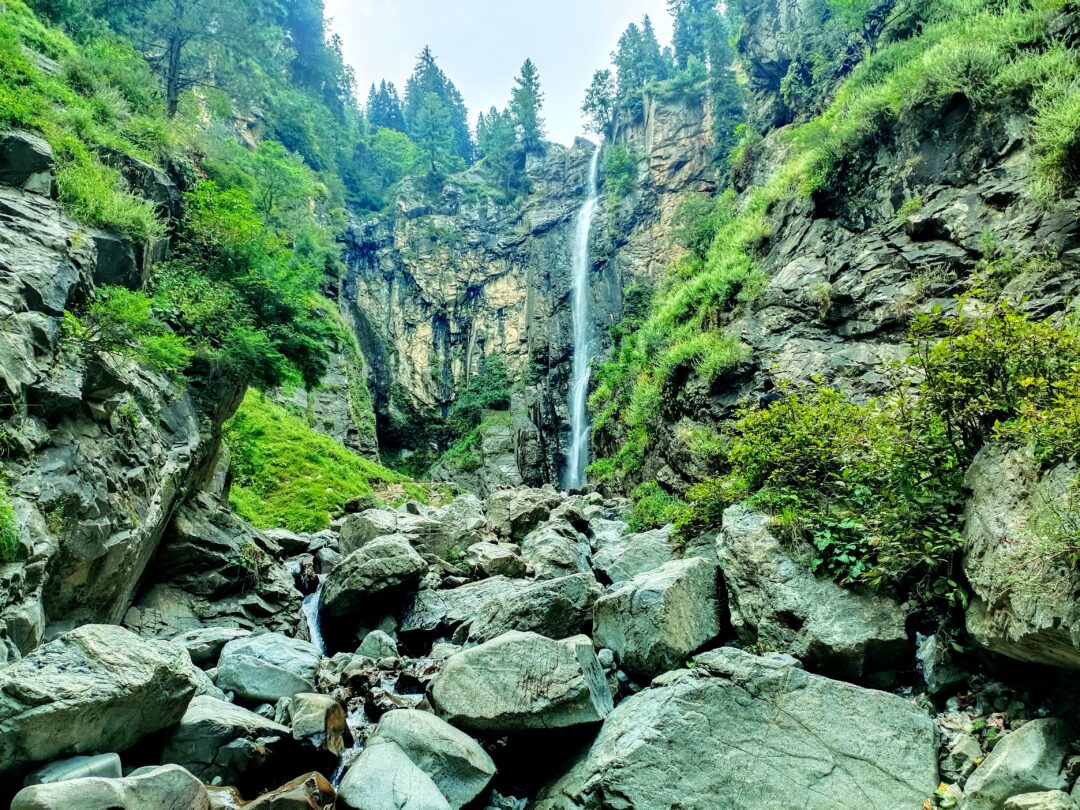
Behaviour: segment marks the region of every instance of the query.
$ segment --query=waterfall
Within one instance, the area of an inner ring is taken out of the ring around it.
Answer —
[[[319,613],[319,602],[321,587],[321,580],[319,587],[315,592],[304,597],[302,604],[302,610],[307,622],[311,642],[322,656],[326,656],[326,647],[322,636]]]
[[[581,487],[585,482],[585,468],[588,462],[589,438],[589,426],[587,408],[587,396],[593,356],[595,349],[589,311],[589,274],[590,270],[589,243],[592,219],[598,200],[598,170],[600,151],[599,145],[594,152],[589,166],[587,195],[578,214],[572,256],[572,272],[571,309],[573,325],[574,343],[569,403],[569,416],[571,436],[570,450],[563,482],[567,488]]]

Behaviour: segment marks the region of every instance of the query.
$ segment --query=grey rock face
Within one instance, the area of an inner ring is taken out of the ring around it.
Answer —
[[[964,531],[965,548],[964,569],[975,595],[966,614],[967,631],[984,647],[1019,660],[1080,669],[1080,604],[1074,596],[1080,586],[1080,576],[1073,571],[1047,566],[1035,542],[1041,517],[1060,504],[1077,473],[1074,464],[1059,465],[1043,473],[1029,455],[988,444],[979,454],[968,471],[965,483],[972,493],[966,509]]]
[[[1029,793],[1010,798],[1003,804],[1003,810],[1076,810],[1077,805],[1070,795],[1062,791],[1057,790]]]
[[[367,743],[369,747],[390,743],[396,745],[417,767],[431,778],[453,810],[459,810],[481,794],[488,785],[496,772],[495,764],[478,743],[465,734],[429,712],[402,709],[391,711],[383,715]]]
[[[964,787],[964,810],[999,810],[1008,798],[1026,793],[1066,789],[1067,780],[1063,772],[1064,761],[1068,754],[1071,731],[1065,723],[1056,719],[1042,719],[1031,721],[1000,738],[993,750],[971,775]]]
[[[525,483],[519,465],[514,424],[505,414],[500,420],[484,423],[479,431],[478,445],[473,451],[475,458],[475,468],[463,469],[449,463],[439,463],[427,473],[431,480],[454,483],[483,497],[487,496],[502,485],[519,486]]]
[[[542,580],[509,589],[483,604],[478,610],[468,629],[468,640],[474,642],[488,641],[510,630],[531,631],[552,639],[560,639],[579,634],[588,627],[593,605],[601,591],[592,574],[576,574],[551,580]]]
[[[613,521],[602,521],[606,524],[614,523],[613,532],[602,534],[600,541],[596,543],[597,549],[592,556],[592,568],[603,578],[613,583],[624,582],[642,573],[655,569],[674,559],[670,543],[671,526],[635,534],[623,534],[620,529],[625,530],[625,524]]]
[[[366,747],[354,764],[349,767],[338,790],[338,805],[355,810],[450,810],[450,805],[431,778],[421,770],[396,743],[388,742],[381,745]]]
[[[221,652],[218,668],[217,686],[227,692],[233,692],[241,699],[253,702],[274,702],[283,697],[290,697],[300,692],[313,692],[321,656],[310,643],[276,633],[265,634],[237,639],[226,643]]]
[[[320,598],[320,610],[323,615],[337,619],[360,613],[370,615],[411,589],[415,589],[428,569],[427,564],[405,540],[397,537],[380,537],[348,555],[329,574],[323,585]]]
[[[636,677],[647,678],[678,666],[682,660],[715,638],[720,633],[720,605],[717,588],[717,565],[699,557],[670,562],[657,569],[639,575],[597,600],[594,612],[594,637],[598,645],[613,650],[624,670]]]
[[[727,589],[732,626],[747,643],[760,642],[801,659],[813,670],[846,677],[858,677],[871,670],[890,667],[904,655],[908,648],[903,612],[892,599],[845,590],[830,580],[818,578],[789,554],[772,533],[768,516],[735,506],[725,511],[716,546]]]
[[[231,703],[204,696],[194,698],[177,727],[169,735],[162,754],[163,762],[181,766],[206,783],[250,784],[272,774],[275,757],[282,763],[292,741],[289,728]]]
[[[374,630],[366,635],[356,653],[376,660],[388,657],[397,657],[398,651],[396,642],[386,633],[380,630]]]
[[[540,523],[548,518],[552,509],[558,505],[559,499],[553,489],[535,489],[517,488],[497,491],[487,498],[485,505],[489,524],[501,536],[513,542],[519,542]]]
[[[25,131],[7,131],[0,134],[0,184],[18,187],[33,193],[49,196],[53,193],[55,168],[53,151],[47,142],[39,136]]]
[[[518,731],[528,729],[559,728],[596,722],[604,718],[612,709],[612,698],[588,637],[582,636],[556,641],[531,633],[512,631],[492,640],[450,656],[430,686],[430,697],[436,713],[454,725],[480,731]]]
[[[513,578],[524,576],[526,569],[525,561],[517,554],[517,547],[487,542],[471,544],[468,548],[463,562],[475,572],[479,571],[487,576],[494,576],[501,575]]]
[[[207,790],[197,778],[178,765],[165,765],[128,778],[112,778],[90,777],[25,788],[17,794],[11,806],[13,810],[67,810],[75,808],[79,810],[147,810],[153,808],[164,810],[210,810],[211,805]]]
[[[635,807],[680,807],[686,810],[759,810],[763,807],[827,810],[873,808],[919,808],[937,785],[935,726],[925,713],[898,697],[809,674],[779,657],[757,657],[731,648],[700,655],[694,669],[665,674],[649,688],[623,701],[605,721],[596,740],[570,771],[543,792],[536,806],[540,810],[587,808],[594,810]]]
[[[542,524],[527,534],[521,542],[521,555],[529,564],[536,575],[541,578],[551,578],[590,571],[590,547],[587,539],[568,522],[561,520],[552,520]]]
[[[150,642],[116,626],[88,625],[72,631],[39,648],[22,659],[0,668],[0,778],[6,779],[30,765],[67,755],[126,749],[148,734],[178,722],[197,687],[192,665],[185,651],[168,643]]]
[[[361,548],[375,539],[387,536],[396,536],[404,539],[418,551],[433,556],[444,557],[452,550],[460,552],[476,539],[475,535],[450,523],[423,516],[382,509],[374,509],[347,516],[341,527],[340,539],[342,552],[348,554]]]
[[[503,594],[513,590],[521,584],[502,576],[495,576],[447,590],[421,590],[411,601],[405,612],[400,628],[402,632],[435,632],[440,630],[450,632],[465,622],[474,618],[485,604]]]
[[[241,638],[245,638],[251,635],[251,631],[238,628],[214,627],[207,627],[182,632],[171,639],[172,643],[182,646],[188,651],[193,663],[199,666],[214,666],[218,660],[221,650],[227,642]]]

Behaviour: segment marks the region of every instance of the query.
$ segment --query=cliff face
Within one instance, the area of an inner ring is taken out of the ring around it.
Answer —
[[[130,361],[77,351],[63,335],[63,312],[84,302],[98,283],[138,285],[147,249],[115,235],[82,227],[66,218],[51,197],[53,165],[48,145],[31,135],[6,133],[0,165],[0,305],[5,324],[0,349],[0,386],[3,390],[3,466],[15,512],[19,546],[10,562],[0,565],[0,661],[23,654],[41,642],[47,624],[59,627],[86,622],[119,622],[132,601],[139,582],[179,502],[203,479],[217,452],[219,426],[237,404],[237,391],[223,383],[211,392],[186,391]],[[143,176],[141,183],[165,201],[179,198],[175,185],[150,166],[131,167]],[[141,187],[134,172],[128,182]]]
[[[450,179],[438,194],[430,194],[418,181],[405,186],[391,212],[353,225],[346,237],[347,276],[339,299],[343,314],[352,324],[368,366],[381,440],[387,448],[408,446],[428,414],[444,414],[487,354],[500,356],[519,382],[515,392],[513,441],[521,478],[529,483],[557,482],[567,439],[567,391],[573,343],[569,296],[574,219],[585,195],[588,165],[594,145],[580,139],[571,149],[549,144],[545,155],[531,158],[527,169],[532,191],[521,199],[507,203],[486,190],[477,169]],[[638,158],[634,188],[621,200],[603,193],[592,226],[591,314],[594,332],[604,346],[610,326],[621,317],[623,287],[641,281],[656,282],[676,252],[669,231],[679,200],[687,193],[715,189],[707,112],[698,101],[649,101],[641,118],[622,127],[616,142]]]

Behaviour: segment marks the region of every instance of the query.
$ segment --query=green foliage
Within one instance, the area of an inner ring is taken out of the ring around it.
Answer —
[[[665,491],[655,482],[646,482],[635,489],[632,494],[634,504],[627,521],[631,531],[640,532],[660,528],[677,521],[687,506],[681,499]]]
[[[624,146],[617,144],[611,144],[606,147],[604,153],[604,167],[603,178],[604,186],[607,192],[609,206],[613,206],[631,192],[637,180],[639,165],[642,159]]]
[[[430,165],[430,170],[440,176],[463,169],[473,158],[473,145],[464,102],[458,90],[438,66],[430,49],[425,47],[419,56],[416,66],[406,85],[402,111],[407,132]]]
[[[588,88],[581,108],[587,119],[589,129],[593,132],[602,136],[609,136],[613,125],[616,100],[614,80],[611,71],[606,69],[596,70]]]
[[[231,453],[233,483],[229,502],[238,513],[260,528],[280,526],[296,531],[316,531],[328,526],[331,516],[337,514],[349,498],[376,492],[397,500],[407,497],[427,500],[428,490],[403,476],[351,452],[330,438],[313,430],[301,419],[257,393],[249,392],[236,415],[224,429],[225,442]]]
[[[20,544],[14,514],[13,506],[9,498],[6,483],[0,480],[0,564],[10,563],[16,559],[20,548]]]
[[[481,424],[485,410],[508,410],[511,404],[510,399],[511,380],[505,365],[501,359],[493,354],[482,359],[477,374],[472,377],[465,389],[456,398],[450,409],[447,421],[447,427],[453,440],[460,438]]]
[[[541,148],[544,132],[544,124],[540,114],[543,98],[537,69],[531,59],[526,59],[517,78],[511,96],[510,109],[520,143],[526,152],[537,151]]]

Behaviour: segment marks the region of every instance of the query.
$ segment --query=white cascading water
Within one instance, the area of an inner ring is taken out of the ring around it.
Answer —
[[[587,408],[587,394],[595,345],[589,310],[589,275],[590,269],[589,240],[593,215],[598,202],[598,171],[600,147],[596,147],[589,166],[587,196],[578,214],[572,255],[573,273],[571,304],[574,338],[569,405],[571,439],[569,455],[563,483],[568,489],[584,486],[589,446],[589,426]]]

